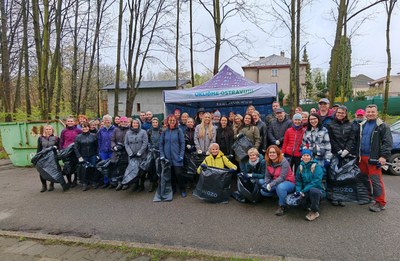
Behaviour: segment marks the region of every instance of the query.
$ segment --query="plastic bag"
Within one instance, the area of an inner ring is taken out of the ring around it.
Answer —
[[[238,175],[237,183],[237,187],[238,191],[242,197],[251,202],[254,203],[258,202],[260,198],[260,190],[258,184],[258,180],[256,179],[245,179],[242,177]]]
[[[359,204],[366,204],[370,202],[369,194],[368,189],[368,185],[359,180],[352,184],[336,185],[328,184],[327,189],[327,199],[332,201],[351,202]]]
[[[123,185],[127,185],[128,184],[139,175],[139,167],[141,159],[140,158],[132,157],[133,158],[129,159],[128,167],[126,168],[122,182]]]
[[[240,160],[241,160],[245,159],[248,155],[247,153],[250,148],[254,147],[254,146],[250,140],[245,136],[243,136],[239,138],[233,143],[232,148],[235,153],[236,157]]]
[[[228,169],[223,169],[211,167],[207,167],[206,169],[201,171],[198,183],[195,190],[192,194],[205,201],[215,203],[227,203],[229,199],[230,193],[230,187],[232,176]]]
[[[154,165],[154,161],[152,155],[152,154],[151,152],[146,155],[146,159],[145,157],[141,162],[139,167],[141,167],[139,168],[146,172],[149,171],[150,167],[153,162]]]
[[[287,195],[286,200],[286,204],[289,206],[298,206],[303,203],[303,198],[299,195],[296,196],[294,193],[292,194]]]
[[[74,142],[67,147],[59,151],[58,155],[57,156],[58,160],[62,160],[64,162],[70,161],[74,161],[76,158],[75,152],[74,149]]]
[[[76,170],[77,166],[77,161],[68,161],[64,162],[64,164],[62,172],[63,175],[69,175],[73,174]]]
[[[104,160],[102,160],[96,164],[96,169],[104,176],[108,178],[111,178],[112,176],[112,168],[111,168],[113,164],[111,162],[111,158]]]
[[[168,201],[172,201],[173,197],[173,193],[171,181],[171,166],[169,161],[167,160],[160,160],[160,158],[156,159],[157,166],[159,163],[161,167],[159,170],[161,171],[160,176],[160,178],[156,192],[153,199],[154,202]]]
[[[357,178],[360,174],[360,170],[357,165],[356,158],[352,157],[343,158],[335,156],[332,160],[330,166],[328,170],[328,182],[335,185],[354,184],[357,180]]]
[[[196,158],[197,153],[193,152],[192,153],[188,152],[185,153],[184,162],[184,167],[186,171],[184,171],[184,175],[189,178],[191,178],[195,175],[197,174],[197,169],[199,165],[197,165],[197,163],[199,159],[199,157]],[[200,163],[201,164],[202,160]]]
[[[81,183],[86,184],[90,181],[97,181],[97,180],[94,176],[95,171],[95,167],[89,162],[85,161],[83,162],[78,164],[77,170],[79,178],[81,182]]]
[[[32,159],[31,161],[32,163],[36,168],[42,178],[51,182],[60,183],[65,183],[65,181],[61,172],[61,169],[59,165],[57,160],[56,151],[53,147],[49,147],[36,154]]]

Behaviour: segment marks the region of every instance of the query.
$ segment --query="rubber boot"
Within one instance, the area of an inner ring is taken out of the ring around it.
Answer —
[[[49,186],[48,192],[49,191],[53,191],[54,189],[54,182],[51,182]]]
[[[143,173],[140,178],[139,183],[139,185],[138,192],[142,192],[143,191],[145,187],[144,185],[145,181],[145,177],[144,173]]]
[[[70,187],[70,185],[71,184],[67,183],[64,182],[60,184],[63,190],[63,191],[67,191]]]
[[[118,184],[116,188],[115,189],[116,191],[120,191],[122,189],[123,185],[122,186],[121,182],[118,182]]]

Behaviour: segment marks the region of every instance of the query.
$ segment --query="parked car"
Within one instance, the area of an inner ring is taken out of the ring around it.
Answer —
[[[389,167],[389,174],[400,176],[400,120],[391,125],[391,129],[393,141],[393,145],[391,153],[392,154],[390,158],[389,159],[389,163],[393,164]]]

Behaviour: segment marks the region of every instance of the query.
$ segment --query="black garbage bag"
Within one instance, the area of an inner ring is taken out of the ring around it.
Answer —
[[[50,147],[41,151],[34,156],[31,161],[32,163],[36,168],[42,178],[51,182],[58,183],[65,183],[65,181],[61,172],[61,169],[59,164],[58,163],[57,158],[56,149],[52,147]]]
[[[139,173],[139,167],[141,159],[136,157],[133,157],[129,159],[128,167],[126,168],[122,182],[123,185],[127,185],[137,177],[138,177]]]
[[[258,202],[260,198],[260,190],[257,179],[246,179],[239,175],[238,176],[237,183],[237,187],[238,191],[242,197],[251,202],[254,203]]]
[[[65,161],[64,164],[62,172],[63,175],[70,175],[74,173],[76,171],[77,167],[77,161],[73,160],[71,161]]]
[[[327,191],[327,199],[332,201],[345,202],[350,202],[360,204],[366,204],[370,202],[368,188],[366,183],[358,180],[352,184],[337,185],[329,184],[328,182]]]
[[[350,157],[342,158],[337,156],[332,159],[330,166],[328,170],[328,183],[335,185],[354,184],[357,180],[360,174],[360,170],[357,164],[355,157]]]
[[[233,143],[232,148],[235,153],[236,157],[240,160],[242,160],[248,156],[248,154],[247,153],[250,148],[254,147],[254,146],[250,140],[245,136],[241,136],[243,137],[240,137]]]
[[[139,166],[140,168],[141,169],[146,172],[149,171],[151,164],[154,163],[151,151],[147,154],[146,158],[145,158],[141,161]]]
[[[184,168],[185,170],[183,175],[189,178],[193,178],[193,176],[197,174],[197,169],[198,167],[204,159],[201,161],[199,165],[197,165],[197,164],[200,159],[200,158],[196,152],[185,152],[184,163]]]
[[[87,184],[91,181],[97,182],[97,177],[95,177],[95,166],[94,166],[89,162],[86,161],[79,163],[77,167],[77,172],[80,180],[82,184]]]
[[[108,178],[111,178],[112,176],[112,167],[111,158],[104,160],[102,160],[96,164],[96,169],[100,172],[102,176],[104,176]]]
[[[59,151],[58,155],[57,156],[58,160],[62,160],[64,162],[71,161],[75,161],[76,159],[76,157],[74,149],[74,143],[71,144],[65,148]]]
[[[230,193],[230,187],[232,176],[228,169],[223,169],[211,167],[206,168],[206,169],[201,171],[197,185],[195,190],[192,194],[205,201],[213,203],[227,203],[229,199]]]
[[[155,195],[153,199],[154,202],[168,201],[172,201],[173,197],[173,193],[171,181],[171,166],[169,161],[164,159],[165,160],[160,160],[159,157],[156,161],[157,165],[160,164],[160,168],[159,169],[160,173],[160,177],[157,189]]]

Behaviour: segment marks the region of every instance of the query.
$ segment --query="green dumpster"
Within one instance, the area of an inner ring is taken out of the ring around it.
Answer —
[[[60,121],[36,121],[34,122],[20,122],[0,123],[0,129],[3,146],[10,159],[14,166],[18,166],[22,167],[27,166],[31,166],[31,158],[36,154],[38,137],[43,133],[43,129],[45,125],[49,124],[53,126],[55,131],[55,135],[59,135],[64,127],[63,123]]]

